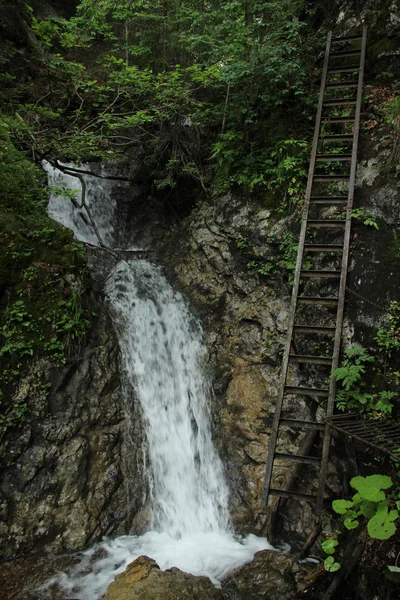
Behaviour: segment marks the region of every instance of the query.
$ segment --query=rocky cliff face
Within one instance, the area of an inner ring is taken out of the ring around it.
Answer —
[[[214,375],[216,439],[226,462],[227,474],[233,490],[232,506],[234,521],[245,530],[262,527],[270,512],[260,504],[268,442],[269,418],[273,415],[279,383],[281,358],[285,336],[291,289],[287,279],[291,276],[279,244],[292,230],[294,244],[299,232],[299,218],[295,215],[278,221],[264,205],[250,204],[229,195],[200,206],[168,235],[159,257],[176,283],[190,299],[202,320],[210,353],[209,366]],[[343,342],[345,346],[354,341],[368,345],[384,320],[390,301],[398,298],[397,279],[399,256],[397,239],[400,215],[398,200],[399,189],[394,167],[388,168],[388,155],[378,138],[372,147],[368,136],[362,140],[362,147],[355,206],[371,213],[380,229],[364,225],[361,219],[354,221]],[[303,538],[315,525],[313,509],[306,504],[289,501],[281,524],[284,539]],[[327,493],[331,498],[339,494],[348,475],[339,452],[333,450],[328,472]],[[292,396],[286,409],[294,418],[319,420],[324,410],[314,400]],[[292,451],[305,441],[305,435],[286,427],[277,445],[280,451]],[[317,472],[304,469],[299,473],[304,492],[313,493],[317,488]],[[304,375],[302,370],[293,366],[290,375],[292,385],[300,385]],[[282,484],[290,465],[282,463],[275,484]]]
[[[113,328],[99,294],[92,292],[92,305],[97,314],[96,324],[88,343],[79,356],[64,367],[56,368],[43,360],[36,362],[19,382],[15,397],[28,404],[28,416],[20,428],[6,434],[2,442],[1,452],[2,474],[0,485],[2,522],[1,527],[1,550],[3,557],[9,557],[46,547],[57,551],[78,550],[104,536],[125,531],[128,516],[124,469],[125,464],[126,432],[119,369],[119,351]],[[133,513],[139,508],[136,497],[130,500]],[[42,384],[45,376],[52,384],[50,392]],[[140,428],[136,422],[137,435],[140,441]]]
[[[209,365],[214,374],[216,439],[225,460],[227,475],[233,489],[232,504],[233,519],[242,531],[262,530],[269,511],[261,505],[261,497],[268,443],[268,419],[273,416],[279,384],[281,356],[285,337],[290,297],[289,273],[278,263],[282,260],[277,243],[292,227],[296,228],[296,216],[278,221],[271,216],[271,212],[261,205],[248,204],[231,196],[226,196],[214,204],[205,204],[195,210],[185,223],[170,235],[160,256],[175,279],[201,316],[210,353]],[[313,527],[314,517],[310,507],[304,505],[294,507],[289,529],[300,530],[305,522],[307,529]],[[289,411],[298,418],[313,419],[319,409],[315,404],[293,397]],[[306,436],[289,428],[278,442],[281,450],[295,450]],[[336,491],[339,489],[338,477],[332,464],[327,486]],[[281,464],[275,483],[279,486],[286,474],[289,465]],[[293,385],[299,384],[301,375],[296,367],[292,369],[290,377]],[[275,265],[274,272],[268,275],[268,265]],[[316,489],[317,481],[311,478],[311,489]]]

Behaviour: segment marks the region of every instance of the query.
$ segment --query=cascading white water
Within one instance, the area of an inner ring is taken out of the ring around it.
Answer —
[[[163,570],[174,566],[193,574],[209,576],[216,585],[234,568],[251,560],[256,551],[271,547],[266,539],[251,535],[244,539],[235,536],[229,526],[228,491],[221,462],[212,443],[208,403],[211,393],[210,386],[202,371],[202,360],[205,354],[200,325],[193,317],[181,295],[173,291],[159,268],[145,261],[121,261],[109,278],[106,289],[119,339],[125,374],[131,381],[142,410],[149,455],[149,497],[152,513],[151,530],[141,536],[126,536],[102,542],[82,554],[80,563],[73,572],[60,574],[47,585],[57,584],[71,596],[94,600],[99,599],[115,575],[123,570],[129,562],[144,554],[154,558]],[[101,549],[101,558],[96,558]]]
[[[204,532],[225,530],[228,522],[228,492],[222,472],[222,467],[211,441],[208,410],[206,400],[210,391],[199,365],[205,350],[201,342],[201,332],[180,295],[174,292],[158,268],[144,261],[136,261],[131,263],[120,262],[107,284],[107,292],[113,308],[114,319],[120,334],[119,340],[126,374],[135,384],[136,392],[142,408],[151,461],[150,496],[153,509],[151,526],[176,538],[194,531]]]
[[[48,214],[55,220],[73,231],[77,239],[96,246],[101,245],[85,208],[81,206],[82,198],[82,183],[78,177],[64,173],[44,160],[42,164],[48,175],[49,185],[53,191],[49,197]],[[90,177],[83,175],[86,184],[85,195],[85,201],[95,222],[103,243],[111,247],[114,243],[114,235],[115,203],[110,194],[110,182],[105,179]],[[87,165],[82,165],[81,170],[90,170]],[[63,190],[73,196],[72,200],[68,195],[63,195]],[[74,165],[63,165],[68,168]]]

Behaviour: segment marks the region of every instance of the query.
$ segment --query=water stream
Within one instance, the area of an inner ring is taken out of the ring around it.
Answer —
[[[142,412],[149,460],[148,477],[149,501],[152,513],[150,530],[142,536],[127,535],[111,540],[103,541],[81,554],[80,563],[72,572],[59,574],[51,583],[57,583],[70,597],[94,600],[101,598],[112,579],[137,557],[144,554],[154,558],[163,570],[174,566],[196,575],[207,575],[217,586],[232,568],[250,561],[256,551],[270,547],[266,539],[251,535],[243,539],[234,534],[229,522],[228,502],[229,492],[225,479],[223,466],[212,443],[209,407],[211,388],[202,368],[205,352],[200,324],[192,315],[184,298],[172,289],[159,267],[142,261],[120,261],[108,279],[106,290],[118,336],[125,376],[132,382],[135,398],[128,398],[128,404],[139,401]],[[64,213],[60,197],[50,199],[50,207],[57,205],[57,210],[51,210],[51,214],[73,230],[79,239],[85,239],[86,232],[80,227],[82,219]],[[88,176],[87,183],[94,205],[99,197],[98,210],[104,202],[108,209],[114,205],[104,199],[104,186],[97,196],[95,187],[101,187],[102,183]],[[50,182],[62,176],[48,169]],[[103,236],[102,223],[113,222],[110,216],[97,224]],[[108,230],[107,243],[112,245],[111,234]]]

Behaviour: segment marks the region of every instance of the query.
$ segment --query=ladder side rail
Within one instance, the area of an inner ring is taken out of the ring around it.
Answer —
[[[315,168],[317,150],[322,113],[331,44],[332,32],[328,32],[320,89],[318,106],[315,124],[311,155],[302,221],[292,293],[287,332],[281,372],[281,381],[271,430],[266,465],[266,472],[261,500],[262,504],[267,504],[271,480],[275,450],[278,434],[280,417],[283,403],[284,391],[289,361],[290,348],[292,339],[294,320],[301,274],[301,269],[305,241],[309,208]]]
[[[349,252],[351,229],[351,215],[353,204],[355,181],[356,175],[358,144],[362,98],[363,82],[366,47],[366,41],[367,29],[365,25],[363,29],[357,95],[353,136],[352,153],[346,214],[346,221],[344,239],[344,245],[339,290],[334,347],[332,359],[332,372],[338,367],[340,353],[344,312],[345,292],[349,258]],[[317,514],[322,513],[325,484],[327,472],[331,435],[331,426],[328,420],[326,421],[323,439],[322,455],[320,477],[317,499]],[[333,415],[336,392],[336,378],[331,375],[326,415],[328,419]]]

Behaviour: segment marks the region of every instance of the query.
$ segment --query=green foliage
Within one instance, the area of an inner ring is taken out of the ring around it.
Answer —
[[[335,553],[339,542],[335,539],[329,539],[324,541],[321,545],[322,548],[325,553],[329,555],[324,559],[324,567],[326,571],[331,572],[335,572],[340,569],[340,563],[336,561],[333,556]]]
[[[248,242],[247,238],[239,235],[236,241],[236,247],[240,250],[246,249],[248,246]]]
[[[288,273],[288,283],[293,283],[296,268],[298,249],[298,244],[294,240],[294,235],[290,232],[286,232],[279,247],[280,257],[279,266],[285,269]],[[304,257],[302,265],[302,270],[309,270],[312,265],[311,261],[306,257]]]
[[[392,487],[393,483],[391,478],[384,475],[377,474],[365,477],[359,476],[353,478],[349,483],[357,492],[351,500],[336,500],[332,502],[333,510],[339,514],[343,515],[343,520],[344,524],[347,529],[355,529],[363,518],[367,520],[367,529],[370,536],[374,539],[385,540],[393,536],[396,531],[396,526],[395,522],[399,516],[398,510],[389,510],[390,506],[390,502],[384,491]]]
[[[55,224],[46,213],[48,192],[43,171],[27,159],[23,152],[16,147],[14,141],[19,134],[27,131],[26,124],[17,119],[0,114],[0,171],[2,182],[0,194],[0,287],[3,293],[0,309],[0,389],[0,423],[3,428],[19,425],[28,409],[27,404],[12,400],[13,384],[26,370],[32,360],[44,356],[56,363],[65,363],[70,354],[77,351],[80,339],[86,334],[90,325],[89,312],[83,297],[86,262],[84,247],[73,239],[72,233]]]
[[[273,273],[276,268],[276,264],[274,264],[271,262],[264,262],[256,260],[252,260],[247,263],[247,268],[250,270],[256,270],[259,274],[263,276],[267,276]]]
[[[351,216],[355,219],[360,221],[365,225],[373,227],[377,230],[379,230],[379,227],[376,221],[371,212],[371,211],[364,209],[360,208],[356,208],[351,211]]]
[[[400,350],[400,303],[394,300],[390,305],[388,313],[386,317],[387,323],[387,327],[383,327],[378,330],[375,340],[377,341],[379,349],[389,357]]]
[[[212,149],[211,159],[216,177],[216,191],[227,190],[233,186],[242,186],[250,192],[259,191],[270,204],[272,200],[280,212],[291,213],[301,200],[307,175],[306,167],[308,159],[309,147],[307,141],[290,138],[286,139],[279,139],[279,134],[273,135],[269,139],[269,146],[264,142],[259,148],[256,142],[247,145],[243,145],[243,134],[239,131],[230,131],[219,135],[218,139]]]
[[[335,572],[340,569],[340,563],[339,563],[335,561],[333,556],[328,556],[324,561],[324,567],[326,571],[331,572]]]
[[[28,87],[19,82],[20,57],[12,39],[0,47],[0,60],[3,64],[6,83],[3,99],[4,110],[18,115],[26,129],[18,134],[18,147],[39,158],[44,155],[76,161],[92,156],[111,159],[130,145],[139,146],[149,168],[149,176],[158,190],[170,190],[184,180],[204,191],[211,184],[217,190],[238,186],[250,192],[257,192],[286,211],[291,210],[299,200],[306,175],[308,119],[310,78],[324,36],[316,37],[306,23],[310,5],[303,0],[274,0],[268,3],[255,0],[204,3],[200,0],[159,3],[142,0],[81,0],[75,17],[68,20],[55,17],[39,19],[32,9],[24,15],[24,26],[33,42],[30,49],[38,67],[32,74],[34,84]],[[304,21],[293,19],[294,14],[304,16]],[[305,118],[291,118],[303,112]]]
[[[397,530],[396,523],[399,517],[399,510],[392,508],[393,501],[388,498],[384,490],[389,490],[393,485],[392,479],[386,475],[377,474],[364,477],[358,476],[351,479],[350,484],[356,491],[351,500],[340,499],[332,502],[333,509],[337,514],[342,515],[345,528],[349,530],[355,529],[365,522],[369,536],[374,540],[386,540],[394,536]],[[340,564],[334,561],[333,555],[338,549],[338,539],[328,539],[321,545],[324,552],[329,555],[324,562],[325,569],[330,572],[340,569]],[[397,566],[388,566],[389,572],[396,572]],[[400,503],[396,502],[397,508],[400,508]]]
[[[385,118],[392,131],[393,135],[393,142],[391,155],[390,159],[392,163],[396,164],[400,154],[400,95],[396,95],[392,98],[385,104],[384,109]]]
[[[326,554],[330,555],[335,553],[337,545],[338,545],[338,541],[334,539],[329,539],[325,541],[320,545]]]
[[[365,372],[365,367],[364,363],[373,361],[373,357],[369,355],[368,351],[359,344],[356,344],[345,350],[346,359],[343,361],[342,366],[335,370],[332,374],[336,377],[337,381],[342,381],[343,386],[346,391],[349,391]]]
[[[356,344],[345,350],[345,357],[342,362],[340,367],[333,371],[332,374],[341,385],[341,389],[338,389],[336,396],[336,403],[338,408],[343,411],[350,410],[356,410],[361,413],[368,413],[377,416],[391,414],[393,407],[391,400],[396,394],[396,391],[387,390],[383,390],[376,392],[368,392],[367,382],[363,378],[366,372],[367,363],[374,363],[374,357],[364,348],[360,344]]]

